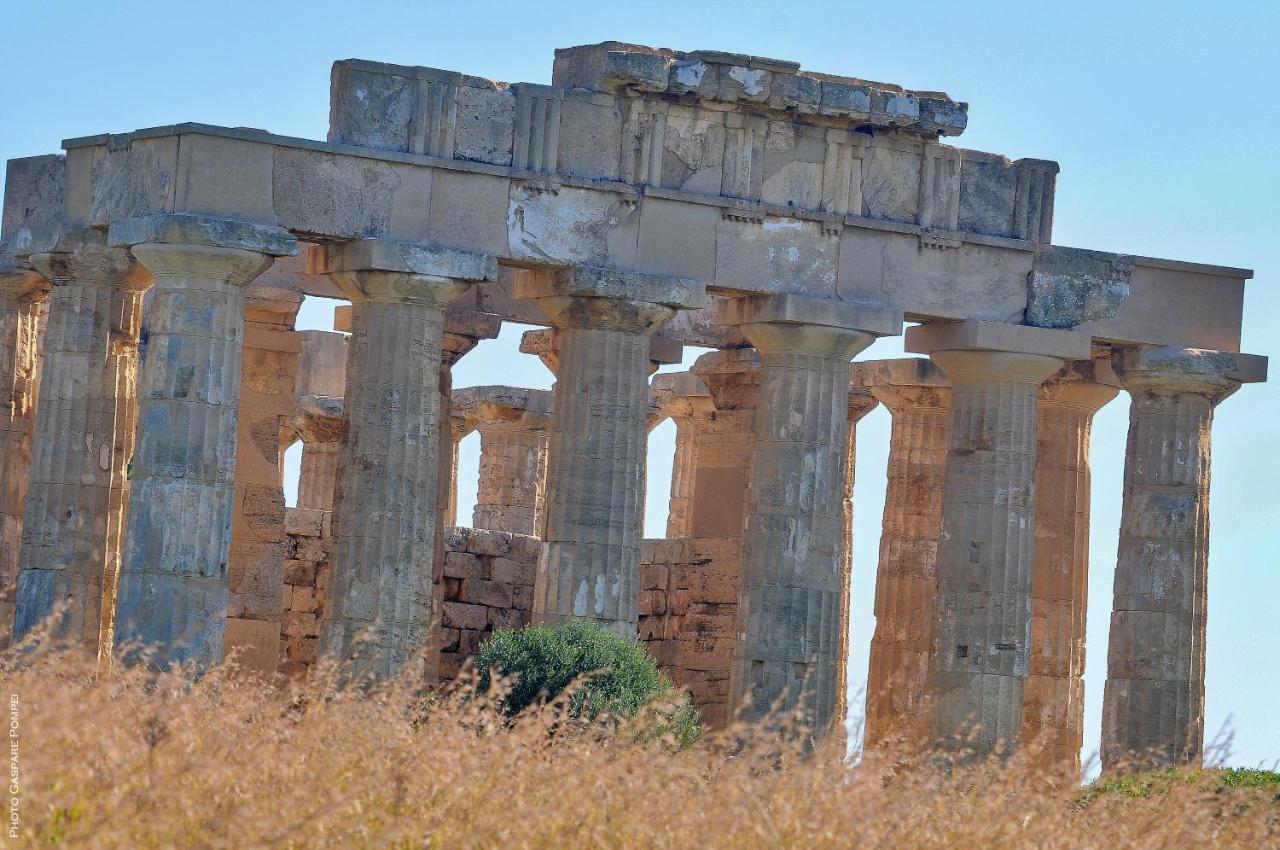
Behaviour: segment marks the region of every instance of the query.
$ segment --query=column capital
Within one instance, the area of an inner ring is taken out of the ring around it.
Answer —
[[[688,372],[675,372],[656,375],[652,380],[651,385],[653,398],[656,404],[667,417],[678,420],[690,420],[696,417],[705,417],[714,413],[716,409],[715,402],[705,383],[697,376]]]
[[[51,286],[48,280],[36,270],[5,260],[0,260],[0,297],[17,301],[26,301],[37,302],[43,300],[49,293]]]
[[[157,244],[201,246],[249,251],[272,256],[292,256],[298,253],[298,241],[287,231],[279,227],[235,220],[185,214],[155,214],[119,220],[111,223],[107,236],[107,244],[114,247],[131,247],[143,244]]]
[[[493,256],[407,242],[379,239],[365,239],[318,248],[307,253],[307,273],[328,274],[344,295],[354,302],[416,304],[444,309],[459,299],[473,282],[497,279],[497,262]]]
[[[501,430],[543,432],[550,428],[552,415],[552,391],[506,386],[477,386],[458,389],[453,392],[451,403],[451,415],[466,422],[470,430]]]
[[[556,374],[559,367],[559,346],[556,336],[556,331],[552,328],[541,328],[523,332],[519,346],[520,352],[537,356],[551,373]]]
[[[1038,384],[1063,367],[1064,361],[1089,359],[1092,353],[1091,338],[1087,332],[1046,329],[1020,325],[973,320],[942,322],[913,327],[906,333],[906,348],[909,352],[928,354],[943,370],[952,382],[997,381]]]
[[[907,410],[920,411],[930,410],[945,412],[950,409],[950,383],[940,368],[928,358],[896,358],[883,360],[858,362],[851,365],[851,386],[865,388],[894,415]]]
[[[330,396],[303,396],[296,399],[295,413],[289,422],[304,443],[335,442],[341,439],[342,427],[343,398]]]
[[[1116,397],[1120,388],[1120,381],[1113,370],[1108,356],[1104,355],[1091,360],[1071,361],[1042,384],[1037,402],[1045,409],[1072,410],[1092,415]]]
[[[250,282],[245,291],[245,312],[246,320],[285,326],[291,330],[303,300],[302,296],[290,290]]]
[[[1112,365],[1121,383],[1128,392],[1162,396],[1192,394],[1204,396],[1216,404],[1234,392],[1241,384],[1266,381],[1268,360],[1264,356],[1200,349],[1137,346],[1113,350]]]
[[[876,408],[880,402],[873,394],[862,388],[850,386],[848,402],[848,421],[851,425],[856,423]]]
[[[111,224],[106,241],[109,246],[129,248],[135,257],[155,275],[174,279],[191,278],[222,281],[237,286],[245,286],[268,268],[277,256],[292,256],[298,253],[297,240],[283,228],[234,220],[183,214],[155,214],[115,221]]]
[[[605,328],[652,335],[680,310],[698,309],[706,304],[705,286],[701,282],[675,276],[649,274],[586,266],[574,266],[545,274],[520,276],[516,283],[515,296],[536,301],[554,325],[563,328]]]
[[[44,240],[43,250],[30,254],[29,262],[53,287],[75,283],[93,283],[114,286],[126,291],[145,291],[153,282],[151,273],[126,248],[110,246],[106,233],[98,229],[87,227],[70,228],[59,227]]]
[[[856,303],[786,294],[774,295],[753,295],[718,300],[716,304],[716,319],[719,324],[738,326],[749,342],[764,356],[779,352],[850,358],[871,343],[876,337],[901,334],[902,311],[870,303]]]

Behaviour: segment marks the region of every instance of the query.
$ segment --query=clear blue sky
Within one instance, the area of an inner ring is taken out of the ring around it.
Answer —
[[[332,60],[351,57],[448,68],[510,81],[549,82],[553,48],[613,39],[686,49],[718,49],[797,60],[810,69],[942,90],[970,103],[970,128],[957,142],[967,147],[1060,161],[1055,226],[1055,243],[1254,268],[1257,278],[1248,288],[1243,348],[1258,354],[1275,354],[1280,310],[1280,175],[1275,144],[1280,134],[1280,12],[1273,2],[1063,2],[1059,3],[831,2],[457,2],[62,2],[9,2],[0,65],[7,90],[0,111],[0,159],[57,151],[62,138],[191,120],[322,139],[327,129],[329,68]],[[1221,406],[1214,434],[1207,727],[1211,733],[1229,723],[1234,731],[1233,763],[1255,764],[1280,760],[1280,491],[1275,446],[1280,437],[1280,390],[1273,384],[1247,387]],[[1095,432],[1086,755],[1097,747],[1128,406],[1123,396],[1098,415]],[[859,426],[851,683],[865,680],[889,418],[878,410]],[[461,361],[455,384],[512,383],[547,387],[550,376],[531,358],[514,358],[515,327]],[[652,439],[648,532],[663,529],[673,429],[668,422]],[[476,448],[472,437],[464,460],[461,517],[469,517]],[[306,326],[327,327],[326,310],[314,303],[303,309]],[[898,356],[900,340],[878,342],[864,357]]]

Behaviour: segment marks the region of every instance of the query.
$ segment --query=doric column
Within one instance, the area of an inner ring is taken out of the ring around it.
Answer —
[[[697,376],[687,373],[668,373],[654,376],[652,384],[653,394],[659,409],[674,421],[676,428],[675,447],[666,537],[674,539],[691,536],[691,523],[696,483],[698,436],[715,412],[714,402],[708,389]]]
[[[875,590],[875,630],[872,638],[866,698],[864,748],[868,752],[897,738],[911,740],[921,732],[918,727],[927,681],[937,579],[936,567],[951,400],[949,383],[939,368],[927,359],[901,359],[854,363],[854,382],[869,389],[891,414],[892,424],[887,470],[887,480]]]
[[[48,280],[32,269],[5,262],[0,267],[0,648],[7,646],[13,629],[23,513],[30,467],[37,386],[38,340],[41,306],[50,289]]]
[[[853,556],[854,512],[853,500],[855,489],[856,465],[856,427],[858,422],[878,406],[878,400],[863,388],[854,385],[851,381],[848,402],[848,417],[845,460],[844,495],[842,502],[843,527],[841,557],[841,571],[842,581],[839,611],[847,613],[850,609]],[[841,640],[837,655],[838,659],[836,689],[837,702],[833,729],[840,735],[840,741],[845,741],[848,691],[847,670],[849,628],[841,630]]]
[[[473,527],[535,536],[545,513],[545,494],[544,487],[551,420],[552,395],[551,391],[501,386],[467,387],[454,392],[454,413],[479,432],[481,440],[478,493],[473,515]]]
[[[644,484],[651,336],[680,309],[697,308],[705,302],[702,284],[684,279],[575,266],[552,274],[520,279],[516,294],[536,301],[556,327],[559,357],[547,475],[547,513],[543,548],[535,583],[534,621],[553,623],[576,617],[590,619],[628,636],[635,634]]]
[[[49,250],[31,256],[31,262],[52,284],[44,359],[23,528],[14,635],[24,634],[62,606],[59,634],[97,652],[103,625],[104,584],[113,585],[124,508],[125,472],[135,411],[135,374],[142,293],[152,280],[125,248],[109,247],[102,231],[84,228],[62,230]]]
[[[341,441],[343,397],[345,386],[347,340],[343,334],[321,331],[303,331],[298,333],[301,343],[298,369],[294,387],[295,411],[291,424],[303,443],[297,502],[299,508],[332,511],[336,486],[339,450]]]
[[[747,719],[761,719],[775,709],[802,715],[801,725],[812,738],[827,734],[842,698],[836,694],[847,613],[839,609],[844,592],[842,564],[850,359],[879,336],[901,332],[901,313],[884,308],[788,295],[731,298],[718,303],[718,321],[738,326],[760,355],[760,398],[756,416],[751,485],[748,489],[739,626],[743,639],[733,685],[735,704],[746,702]]]
[[[334,503],[334,541],[321,648],[349,664],[352,676],[381,678],[401,672],[420,651],[428,682],[435,680],[434,653],[423,651],[436,607],[432,582],[439,526],[439,486],[442,418],[441,351],[446,309],[475,281],[494,278],[497,266],[492,257],[380,240],[366,240],[325,248],[321,266],[353,302],[337,491]]]
[[[1131,400],[1123,501],[1103,711],[1102,757],[1104,770],[1145,769],[1174,764],[1198,764],[1202,757],[1206,604],[1209,533],[1210,439],[1214,406],[1245,382],[1265,379],[1266,358],[1200,349],[1125,349],[1114,354],[1114,368]]]
[[[114,641],[117,648],[140,644],[155,649],[155,664],[190,663],[201,670],[221,659],[229,594],[229,560],[238,442],[238,423],[245,321],[244,287],[279,257],[297,252],[295,239],[279,228],[185,215],[155,215],[115,222],[110,231],[110,244],[132,246],[132,253],[156,278],[148,305],[148,344],[139,379],[138,438],[130,469],[131,495],[117,594]]]
[[[953,389],[942,505],[942,526],[936,566],[938,579],[927,703],[934,747],[981,756],[1007,751],[1017,744],[1030,643],[1031,574],[1034,536],[1034,479],[1037,397],[1041,383],[1071,359],[1088,359],[1091,339],[1087,333],[974,321],[920,325],[907,332],[907,350],[927,354],[944,371]]]
[[[1024,686],[1021,743],[1032,746],[1043,765],[1079,774],[1083,739],[1085,636],[1089,558],[1090,474],[1089,461],[1090,435],[1094,415],[1118,394],[1118,383],[1107,359],[1072,362],[1042,385],[1039,396],[1035,480],[1035,541],[1032,582],[1032,626],[1028,676]]]
[[[237,408],[235,495],[228,562],[228,609],[223,654],[235,653],[243,670],[269,675],[275,672],[278,662],[284,584],[285,536],[285,503],[280,459],[285,433],[294,414],[294,389],[302,340],[292,331],[303,297],[291,291],[254,283],[245,287],[244,336],[240,390]]]

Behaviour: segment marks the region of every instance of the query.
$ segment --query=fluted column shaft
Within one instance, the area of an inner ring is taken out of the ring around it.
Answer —
[[[119,580],[114,639],[117,648],[139,644],[155,647],[157,664],[191,663],[201,670],[222,657],[228,588],[244,333],[244,287],[272,264],[273,256],[255,250],[196,243],[135,243],[133,253],[157,279],[148,306],[148,349],[139,380],[139,433],[130,473],[132,495]]]
[[[550,437],[547,473],[547,512],[543,549],[535,589],[535,619],[552,624],[575,617],[594,620],[625,635],[633,635],[637,620],[638,571],[642,521],[649,393],[647,384],[649,336],[638,321],[626,327],[559,327],[559,366],[553,404],[555,413]]]
[[[938,584],[930,675],[930,693],[933,736],[938,747],[968,750],[982,756],[1016,745],[1021,724],[1023,682],[1027,674],[1030,639],[1031,566],[1034,537],[1034,479],[1038,390],[1042,381],[1063,366],[1060,359],[1046,355],[1004,351],[947,350],[930,353],[952,383],[952,404],[942,505],[942,527],[937,562]]]
[[[743,562],[743,600],[739,614],[745,636],[734,691],[749,697],[748,718],[761,719],[774,709],[801,711],[803,726],[815,737],[827,733],[840,700],[836,692],[846,615],[840,608],[843,592],[842,559],[848,415],[849,359],[873,340],[869,333],[801,324],[748,323],[741,329],[760,354],[760,398],[756,417],[752,483],[748,493]]]
[[[332,277],[353,300],[352,335],[349,340],[343,431],[334,508],[334,542],[323,638],[326,650],[352,663],[352,673],[380,678],[401,671],[424,645],[435,610],[432,583],[436,546],[442,417],[441,352],[446,307],[463,294],[468,284],[463,280],[376,270],[334,273]],[[433,680],[431,653],[426,653],[424,675]]]
[[[945,477],[951,398],[950,389],[940,371],[927,360],[900,360],[866,365],[865,383],[892,415],[886,491],[875,590],[874,608],[876,623],[871,645],[863,748],[868,751],[899,736],[912,741],[922,730],[918,729],[927,684],[937,582],[936,562],[942,512],[942,491]]]
[[[7,646],[13,629],[23,514],[30,467],[38,375],[38,339],[41,305],[49,291],[49,283],[38,273],[29,269],[7,266],[0,269],[0,648]]]
[[[21,636],[62,607],[57,633],[96,652],[101,638],[104,598],[116,574],[124,507],[125,473],[135,412],[135,377],[141,297],[151,278],[124,249],[108,247],[103,233],[88,229],[64,231],[52,251],[33,255],[30,262],[52,283],[43,368],[24,518],[14,633]]]
[[[573,618],[588,619],[627,637],[636,634],[649,397],[650,337],[680,309],[701,306],[704,300],[702,284],[682,279],[576,266],[543,279],[526,282],[516,290],[521,297],[534,298],[555,327],[558,358],[546,479],[547,498],[542,551],[535,580],[533,616],[535,622],[556,623]]]
[[[1131,400],[1122,512],[1103,710],[1102,758],[1104,770],[1153,768],[1173,764],[1198,764],[1202,757],[1203,740],[1211,434],[1214,406],[1239,386],[1229,375],[1236,355],[1220,355],[1211,351],[1124,351],[1115,358],[1116,371]]]
[[[845,456],[844,497],[842,501],[843,529],[841,555],[841,592],[839,609],[846,617],[851,607],[854,526],[854,500],[856,464],[856,427],[858,422],[878,406],[878,400],[861,388],[851,386],[848,404],[848,423]],[[837,680],[835,688],[837,700],[835,711],[834,728],[841,737],[845,741],[845,728],[844,721],[848,713],[848,685],[847,662],[849,651],[849,629],[847,625],[840,632],[841,639],[837,654]]]
[[[676,432],[666,537],[674,539],[689,536],[692,504],[693,504],[697,458],[696,428],[699,423],[692,417],[674,417]]]
[[[316,425],[300,431],[303,443],[297,504],[301,508],[315,509],[329,511],[333,509],[341,441],[341,419],[332,425]]]
[[[1117,382],[1106,361],[1072,363],[1042,385],[1039,396],[1035,482],[1035,542],[1032,587],[1032,626],[1028,676],[1024,686],[1021,741],[1033,745],[1042,763],[1078,774],[1083,738],[1085,639],[1089,559],[1090,478],[1089,453],[1093,415],[1118,394]]]

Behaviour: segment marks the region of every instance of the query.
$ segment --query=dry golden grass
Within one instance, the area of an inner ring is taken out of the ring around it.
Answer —
[[[427,701],[401,685],[362,695],[336,686],[328,670],[304,684],[276,688],[219,668],[194,684],[171,674],[150,681],[138,669],[98,671],[92,663],[67,653],[38,652],[21,657],[11,652],[0,667],[4,695],[18,694],[20,835],[6,846],[141,848],[225,847],[486,848],[764,848],[929,847],[988,848],[1275,847],[1280,839],[1280,809],[1275,788],[1212,791],[1203,783],[1175,782],[1146,798],[1103,794],[1085,804],[1073,782],[1024,769],[1016,763],[944,779],[927,770],[906,770],[866,763],[849,770],[829,753],[784,759],[777,770],[763,753],[731,755],[721,738],[677,754],[597,730],[570,729],[552,709],[507,725],[488,704],[454,694]]]

